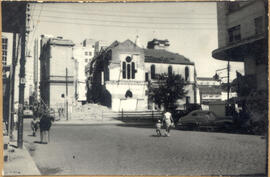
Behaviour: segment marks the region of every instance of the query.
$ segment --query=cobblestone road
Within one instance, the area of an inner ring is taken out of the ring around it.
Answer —
[[[96,126],[92,125],[84,126],[76,126],[68,125],[62,126],[58,125],[53,127],[51,131],[51,142],[46,145],[35,143],[33,141],[39,141],[38,137],[32,137],[27,123],[25,127],[25,144],[28,148],[33,158],[43,175],[252,175],[259,175],[265,173],[266,159],[266,140],[258,136],[220,133],[197,132],[173,130],[170,137],[155,137],[155,133],[154,128],[130,127],[111,125],[102,125]]]

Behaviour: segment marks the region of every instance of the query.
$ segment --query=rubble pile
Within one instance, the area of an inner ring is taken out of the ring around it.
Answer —
[[[108,119],[108,114],[109,116],[112,112],[113,113],[108,107],[96,104],[89,104],[91,103],[83,105],[78,105],[72,109],[71,118],[74,119],[78,119],[83,120],[87,119],[96,120]]]

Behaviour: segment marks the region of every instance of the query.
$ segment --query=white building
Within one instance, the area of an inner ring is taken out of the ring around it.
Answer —
[[[89,101],[100,103],[109,107],[114,111],[136,111],[154,109],[154,105],[150,101],[147,94],[148,88],[148,82],[154,80],[154,75],[164,73],[170,73],[180,74],[187,82],[186,90],[188,91],[187,97],[181,100],[181,104],[197,103],[197,92],[195,82],[195,68],[193,62],[181,55],[170,52],[163,49],[156,49],[152,48],[148,49],[144,49],[138,46],[130,40],[122,42],[115,41],[108,47],[98,55],[96,56],[88,67],[90,84],[89,85]]]
[[[85,68],[87,64],[91,62],[94,56],[95,52],[95,45],[96,41],[92,39],[85,39],[82,44],[76,45],[73,49],[73,57],[76,63],[76,68],[75,72],[76,80],[76,89],[75,89],[77,101],[81,102],[85,102],[86,100],[86,94],[87,90],[86,83],[86,79]]]

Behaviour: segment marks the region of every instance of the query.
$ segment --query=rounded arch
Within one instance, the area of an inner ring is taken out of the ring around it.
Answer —
[[[152,64],[150,69],[151,71],[151,79],[155,79],[155,66],[156,65]]]
[[[185,81],[188,81],[189,80],[190,70],[189,72],[189,67],[187,65],[185,68]]]
[[[171,65],[169,66],[168,67],[168,74],[170,77],[173,73],[173,69]]]
[[[127,90],[125,94],[125,97],[128,98],[132,98],[133,94],[130,90]]]

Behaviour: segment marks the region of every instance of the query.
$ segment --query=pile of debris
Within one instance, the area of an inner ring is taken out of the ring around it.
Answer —
[[[94,120],[112,119],[113,116],[109,116],[114,114],[108,107],[96,104],[89,104],[91,103],[83,105],[78,105],[75,107],[73,107],[71,115],[70,115],[72,119],[83,120],[89,119]]]

